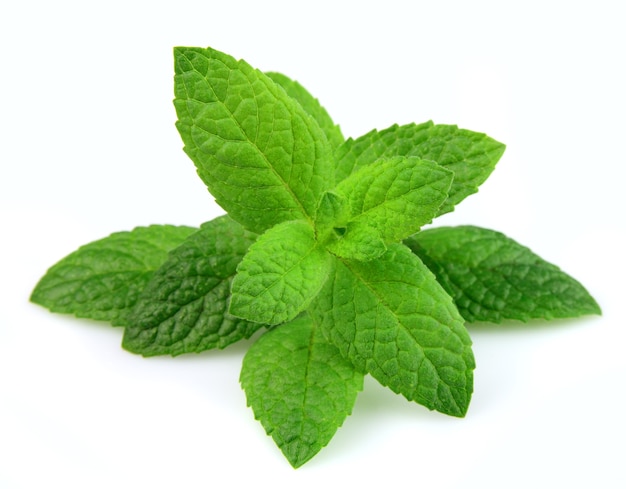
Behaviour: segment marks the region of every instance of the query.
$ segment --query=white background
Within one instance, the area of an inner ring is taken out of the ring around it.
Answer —
[[[624,487],[626,372],[623,278],[626,229],[623,217],[626,35],[619,1],[462,2],[338,1],[296,2],[258,1],[88,2],[23,0],[0,6],[0,201],[0,488],[264,487],[327,487],[331,484],[358,487],[499,488]],[[328,447],[301,469],[293,470],[253,416],[238,383],[239,366],[247,345],[187,357],[142,359],[120,349],[121,329],[51,313],[28,302],[29,293],[48,267],[80,245],[116,231],[154,223],[197,225],[221,213],[197,176],[174,127],[172,46],[213,46],[262,69],[281,71],[303,83],[326,107],[347,136],[357,136],[373,128],[431,119],[487,133],[509,146],[490,180],[439,224],[474,224],[503,231],[580,280],[602,305],[604,316],[544,323],[470,327],[477,362],[475,395],[465,420],[432,413],[368,381],[352,413]]]

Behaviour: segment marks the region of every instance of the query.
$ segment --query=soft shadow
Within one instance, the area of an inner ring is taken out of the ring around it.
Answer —
[[[480,322],[472,323],[466,323],[466,327],[470,334],[474,332],[479,333],[501,334],[518,333],[530,333],[534,331],[557,331],[564,328],[571,328],[580,329],[588,327],[599,320],[600,316],[582,316],[577,318],[557,318],[549,320],[539,319],[534,319],[527,322],[512,320],[506,320],[499,323]]]

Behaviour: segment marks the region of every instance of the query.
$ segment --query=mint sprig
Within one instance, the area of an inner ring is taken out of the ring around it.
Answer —
[[[258,334],[243,361],[240,380],[254,414],[294,468],[303,465],[328,444],[350,413],[367,373],[396,393],[427,408],[460,418],[467,413],[473,390],[474,357],[465,323],[560,318],[601,313],[599,306],[579,282],[501,233],[472,226],[421,229],[477,191],[504,152],[504,145],[481,133],[431,122],[393,126],[347,141],[322,105],[300,84],[279,73],[265,73],[214,49],[180,47],[175,49],[175,104],[183,146],[212,195],[228,214],[203,224],[199,229],[162,225],[118,233],[80,248],[53,266],[35,287],[30,300],[54,311],[105,321],[124,327],[123,348],[142,355],[175,355],[217,349]]]

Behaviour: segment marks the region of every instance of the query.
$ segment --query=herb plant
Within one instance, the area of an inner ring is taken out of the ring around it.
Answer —
[[[431,122],[390,127],[347,141],[321,105],[298,83],[278,73],[264,73],[215,49],[175,48],[175,106],[184,147],[215,200],[228,214],[196,227],[155,225],[115,234],[82,247],[51,267],[35,288],[30,300],[54,311],[105,321],[124,327],[123,348],[142,355],[176,355],[224,347],[261,332],[243,359],[240,380],[254,414],[294,467],[304,464],[328,443],[350,413],[366,373],[395,392],[432,410],[459,417],[466,415],[473,388],[474,357],[465,323],[558,318],[601,313],[598,305],[580,283],[503,234],[474,226],[421,228],[451,210],[486,180],[504,151],[504,145],[483,134]]]

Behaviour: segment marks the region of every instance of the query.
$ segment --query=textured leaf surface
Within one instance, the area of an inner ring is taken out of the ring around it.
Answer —
[[[397,242],[417,232],[421,226],[431,221],[446,198],[453,178],[453,173],[433,162],[413,157],[404,157],[400,156],[376,161],[351,174],[336,187],[336,193],[346,197],[351,215],[348,225],[356,229],[366,226],[375,228],[385,243]],[[349,238],[349,231],[345,237]]]
[[[230,216],[250,230],[260,233],[276,224],[287,220],[306,219],[311,221],[322,193],[334,184],[330,145],[316,121],[306,113],[302,107],[269,78],[246,63],[211,49],[179,47],[175,49],[175,105],[178,116],[177,126],[185,145],[185,150],[197,167],[198,173],[220,205],[227,210]]]
[[[471,349],[471,342],[462,320],[451,299],[438,283],[433,275],[409,249],[399,244],[393,244],[383,256],[367,263],[336,259],[334,269],[325,286],[309,309],[315,323],[319,325],[325,335],[359,371],[368,372],[382,384],[416,402],[450,415],[463,416],[467,410],[473,387],[474,358]]]
[[[185,242],[171,252],[166,262],[157,270],[141,295],[131,314],[124,334],[123,347],[130,351],[147,356],[166,354],[175,355],[225,347],[241,339],[249,337],[262,326],[234,317],[227,313],[231,283],[237,267],[247,250],[257,237],[228,217],[222,216],[202,225],[201,229],[187,238]]]
[[[406,244],[430,267],[442,285],[454,299],[461,314],[468,321],[500,322],[504,319],[515,319],[524,321],[534,318],[546,319],[572,317],[588,314],[600,314],[600,307],[580,283],[553,265],[540,258],[530,250],[499,232],[472,226],[434,228],[421,232],[407,240]]]
[[[233,315],[252,321],[273,325],[293,319],[308,306],[321,287],[328,276],[331,256],[317,245],[312,227],[304,221],[292,221],[278,224],[261,236],[250,249],[238,267],[236,276],[233,282],[230,311]]]
[[[167,258],[167,253],[185,240],[196,228],[183,226],[154,225],[147,227],[138,227],[131,231],[119,232],[85,245],[61,260],[49,269],[33,290],[30,300],[55,312],[73,314],[78,317],[109,321],[116,326],[125,326],[128,314],[154,272]]]
[[[449,212],[466,197],[476,192],[493,170],[497,162],[504,152],[505,146],[484,134],[462,129],[452,125],[435,125],[431,122],[421,124],[395,125],[381,131],[374,130],[354,140],[349,138],[336,152],[337,164],[336,181],[340,182],[353,172],[383,157],[402,156],[413,156],[433,161],[454,172],[454,179],[449,192],[449,197],[439,210],[438,215]]]
[[[339,257],[363,261],[369,261],[383,255],[387,249],[385,242],[376,228],[368,225],[368,223],[356,222],[354,223],[348,223],[342,235],[337,233],[334,240],[328,242],[327,249],[335,255]]]
[[[287,94],[296,100],[302,107],[305,111],[315,119],[326,136],[333,149],[342,144],[345,140],[339,126],[335,124],[326,110],[321,106],[320,102],[307,91],[299,82],[295,81],[280,73],[274,72],[269,72],[265,74],[283,88]]]
[[[324,193],[317,209],[315,223],[316,236],[319,241],[325,244],[339,233],[343,233],[350,217],[350,212],[348,207],[348,203],[346,198],[332,191],[329,191]]]
[[[240,380],[246,394],[248,405],[252,407],[255,415],[292,465],[297,468],[308,461],[327,444],[352,410],[358,392],[362,389],[363,375],[355,371],[351,363],[344,359],[335,347],[328,343],[306,316],[266,332],[249,350],[244,357]]]

